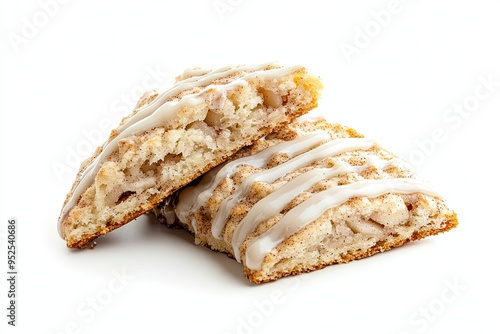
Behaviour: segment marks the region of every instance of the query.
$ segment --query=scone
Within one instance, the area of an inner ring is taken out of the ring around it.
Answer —
[[[328,265],[359,259],[432,235],[449,230],[458,224],[456,214],[447,207],[441,197],[428,183],[417,179],[408,165],[370,139],[365,138],[353,129],[339,125],[331,125],[323,120],[311,121],[301,119],[239,151],[226,163],[210,171],[192,185],[177,192],[155,211],[162,220],[170,224],[179,224],[194,234],[196,243],[230,255],[243,264],[245,275],[253,282],[258,283],[275,280],[281,277],[319,269]]]
[[[170,89],[160,94],[153,92],[145,94],[138,103],[132,114],[125,118],[93,156],[82,164],[76,180],[67,196],[59,218],[59,233],[69,247],[85,247],[94,239],[126,223],[153,208],[173,192],[222,162],[238,150],[317,106],[321,84],[318,78],[308,73],[303,66],[283,67],[271,63],[263,65],[227,67],[212,71],[198,69],[186,71]]]

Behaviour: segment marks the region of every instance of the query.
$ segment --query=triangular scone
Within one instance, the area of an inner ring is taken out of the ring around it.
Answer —
[[[227,67],[212,71],[194,70],[186,71],[169,90],[160,94],[153,92],[144,95],[131,115],[123,119],[119,127],[113,131],[106,143],[98,149],[93,157],[83,163],[73,187],[67,197],[59,219],[59,232],[69,247],[86,247],[90,241],[124,224],[156,206],[167,196],[226,159],[238,150],[317,106],[317,101],[321,84],[318,78],[308,74],[303,66],[281,67],[275,64],[261,64],[263,65]]]
[[[358,259],[451,229],[458,224],[455,213],[447,208],[442,199],[428,183],[418,180],[406,164],[371,140],[364,138],[354,130],[340,125],[331,125],[323,121],[310,122],[299,120],[236,153],[229,162],[205,174],[198,184],[182,189],[172,197],[170,202],[155,210],[169,224],[177,222],[194,234],[196,243],[227,253],[243,263],[245,275],[255,283],[270,281],[281,277],[319,269],[328,265]]]

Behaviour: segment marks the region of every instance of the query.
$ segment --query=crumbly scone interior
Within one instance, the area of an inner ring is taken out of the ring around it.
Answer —
[[[379,146],[375,145],[367,149],[349,150],[336,155],[321,159],[282,175],[272,182],[255,181],[242,196],[235,194],[245,181],[257,174],[290,161],[293,157],[282,153],[274,154],[262,168],[241,163],[231,176],[223,178],[205,203],[188,214],[180,213],[184,217],[179,223],[194,234],[197,243],[234,256],[244,264],[246,277],[257,283],[273,280],[284,276],[317,269],[330,264],[346,262],[405,244],[410,241],[447,230],[457,225],[455,214],[447,208],[441,198],[420,193],[387,193],[372,197],[363,196],[350,198],[339,205],[328,209],[294,233],[285,237],[261,257],[263,261],[249,264],[247,253],[249,247],[254,246],[254,253],[262,253],[258,248],[267,242],[265,234],[279,223],[293,209],[296,216],[312,208],[307,200],[326,189],[333,189],[367,180],[379,180],[390,182],[394,179],[414,179],[413,171],[402,161],[392,164],[398,158]],[[294,124],[272,134],[237,153],[232,160],[254,155],[267,148],[285,141],[290,141],[305,133],[320,130],[326,132],[333,139],[363,137],[351,129],[338,125],[330,125],[325,122],[304,122]],[[266,206],[276,206],[277,200],[272,200],[272,195],[284,186],[314,170],[328,170],[343,164],[358,168],[357,172],[340,173],[322,179],[300,192],[272,215],[253,212],[258,207],[267,212]],[[214,235],[212,229],[218,213],[228,200],[235,196],[239,196],[232,207],[219,237]],[[240,224],[250,215],[265,217],[235,246],[234,238]],[[171,215],[171,206],[163,207],[164,216]]]
[[[103,161],[92,185],[84,191],[78,203],[65,215],[60,231],[70,247],[83,247],[96,236],[104,234],[152,208],[172,192],[221,162],[238,149],[269,132],[271,128],[285,124],[292,118],[297,117],[316,106],[320,84],[316,78],[308,74],[302,68],[287,75],[276,77],[256,76],[248,80],[246,84],[231,84],[248,73],[237,71],[228,76],[220,78],[205,86],[199,85],[183,91],[167,100],[165,104],[179,104],[178,110],[173,117],[164,120],[145,132],[131,135],[118,141],[116,150]],[[123,120],[122,124],[134,117],[140,108],[155,102],[158,93],[147,93],[139,102],[135,112]],[[101,153],[100,148],[94,156],[82,165],[81,171]],[[191,95],[202,100],[195,103],[189,101]],[[121,133],[114,131],[108,142]],[[191,74],[179,79],[190,79]],[[270,70],[278,66],[268,66]],[[78,180],[72,188],[74,192]]]

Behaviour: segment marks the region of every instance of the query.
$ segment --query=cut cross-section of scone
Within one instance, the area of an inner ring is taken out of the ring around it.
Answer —
[[[153,92],[144,95],[131,115],[123,119],[119,127],[113,131],[106,143],[99,147],[93,157],[83,163],[73,187],[67,196],[59,220],[59,232],[69,247],[86,247],[90,241],[126,223],[153,208],[173,192],[220,163],[244,146],[280,127],[317,106],[319,91],[322,87],[318,78],[308,73],[303,66],[283,67],[271,63],[259,65],[227,67],[212,71],[204,71],[199,69],[186,71],[170,89],[160,94]]]
[[[281,277],[319,269],[328,265],[358,259],[451,229],[458,224],[455,213],[447,208],[442,198],[428,183],[417,179],[408,165],[370,139],[365,138],[352,129],[339,125],[332,125],[322,120],[313,122],[300,119],[277,132],[273,133],[236,153],[229,162],[208,172],[198,182],[177,192],[164,204],[156,209],[157,215],[169,224],[179,224],[193,233],[197,243],[228,254],[244,265],[244,273],[252,282],[259,283],[277,279]]]

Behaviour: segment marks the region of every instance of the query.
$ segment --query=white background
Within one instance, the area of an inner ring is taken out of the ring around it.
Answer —
[[[182,1],[66,1],[0,1],[0,242],[0,314],[2,333],[174,333],[178,332],[233,333],[319,332],[332,333],[444,333],[489,332],[498,326],[499,279],[497,237],[500,231],[496,203],[499,187],[497,122],[500,109],[500,5],[494,1],[304,1],[226,0]],[[99,240],[95,250],[68,250],[55,230],[60,208],[76,174],[75,161],[80,164],[89,138],[100,139],[102,123],[118,124],[122,110],[130,110],[123,98],[138,93],[143,82],[166,88],[186,67],[218,68],[228,64],[253,64],[272,60],[288,65],[302,63],[323,80],[325,87],[319,110],[331,120],[351,126],[413,163],[421,176],[434,184],[460,218],[459,228],[373,257],[258,286],[250,283],[242,276],[241,265],[221,254],[193,245],[192,237],[183,231],[166,229],[144,216]],[[17,327],[7,326],[6,245],[7,219],[18,218],[18,272]],[[452,108],[467,107],[462,117]]]

